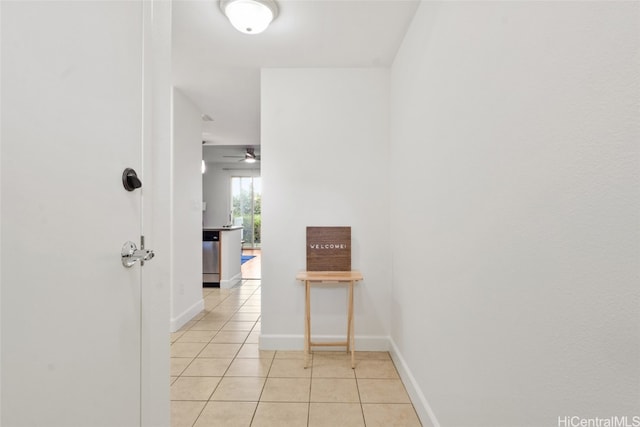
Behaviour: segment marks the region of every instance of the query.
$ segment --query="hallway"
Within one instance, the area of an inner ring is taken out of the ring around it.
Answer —
[[[316,351],[313,355],[311,368],[303,369],[303,351],[258,351],[261,307],[261,287],[259,281],[249,280],[234,289],[204,288],[205,310],[176,333],[171,334],[171,427],[233,426],[316,427],[397,426],[408,427],[421,425],[388,352],[356,352],[356,370],[350,368],[348,356],[343,352]]]

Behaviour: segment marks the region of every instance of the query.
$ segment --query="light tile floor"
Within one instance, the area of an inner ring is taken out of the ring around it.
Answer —
[[[171,427],[245,426],[262,427],[354,427],[358,426],[409,427],[421,425],[388,352],[356,352],[356,369],[351,369],[349,356],[344,352],[315,351],[312,356],[312,367],[303,369],[303,351],[262,351],[257,347],[260,328],[260,281],[248,280],[233,289],[203,288],[205,310],[176,333],[171,334]]]

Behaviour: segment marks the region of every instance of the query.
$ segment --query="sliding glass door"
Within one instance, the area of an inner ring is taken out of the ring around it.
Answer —
[[[231,200],[233,219],[233,224],[243,226],[243,248],[259,248],[261,241],[260,237],[261,223],[261,177],[231,177]]]

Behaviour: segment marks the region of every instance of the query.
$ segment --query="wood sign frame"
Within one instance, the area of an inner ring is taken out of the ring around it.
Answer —
[[[351,271],[351,227],[347,226],[341,227],[314,227],[306,228],[306,243],[307,247],[306,251],[307,271]]]

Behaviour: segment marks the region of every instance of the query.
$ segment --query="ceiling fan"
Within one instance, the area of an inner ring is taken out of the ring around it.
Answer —
[[[222,157],[229,158],[240,158],[239,162],[251,163],[255,163],[256,161],[260,161],[260,156],[255,154],[254,149],[254,148],[249,147],[248,149],[247,147],[244,156],[224,156]]]

